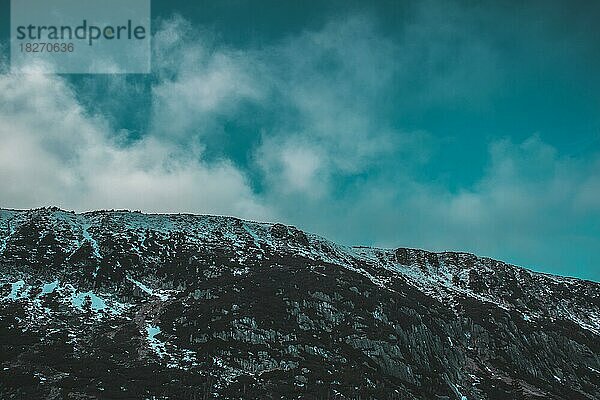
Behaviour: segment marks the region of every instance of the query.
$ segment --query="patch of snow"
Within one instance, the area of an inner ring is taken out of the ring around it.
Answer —
[[[168,300],[169,296],[161,293],[159,293],[155,290],[150,288],[144,284],[130,277],[126,278],[133,283],[140,289],[151,296],[155,296],[159,297],[162,301]]]
[[[150,295],[153,295],[153,291],[145,285],[142,283],[130,277],[127,277],[127,279],[133,283],[144,292]]]
[[[91,226],[89,223],[85,223],[87,224],[82,225],[82,233],[85,240],[89,242],[93,250],[93,254],[96,258],[101,259],[100,251],[99,246],[97,242],[91,235],[88,230]]]
[[[157,326],[148,326],[147,329],[148,338],[149,340],[153,340],[155,336],[161,332],[160,328]]]
[[[460,400],[468,400],[466,396],[463,395],[459,389],[459,387],[451,382],[448,382],[455,393]]]
[[[243,223],[244,230],[253,238],[254,243],[257,248],[260,246],[261,239],[249,225],[248,223]]]
[[[107,307],[106,303],[103,299],[92,292],[88,291],[89,292],[83,292],[79,293],[72,298],[72,304],[79,309],[83,309],[83,305],[86,298],[90,298],[91,302],[91,306],[92,310],[97,311],[105,310]]]
[[[232,271],[234,276],[237,276],[246,275],[250,272],[250,268],[246,266],[245,267],[239,268],[237,268]]]
[[[60,281],[56,280],[53,282],[42,285],[42,291],[39,296],[52,293],[58,286],[59,282]]]
[[[157,355],[162,359],[166,354],[165,346],[162,342],[155,338],[161,331],[158,326],[147,326],[146,328],[148,341],[151,347]]]
[[[5,298],[7,298],[11,300],[16,300],[23,297],[24,293],[20,293],[24,287],[25,283],[22,279],[13,283],[11,283],[11,290],[10,294]]]

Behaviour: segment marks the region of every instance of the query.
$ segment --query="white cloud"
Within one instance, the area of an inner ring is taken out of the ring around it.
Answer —
[[[285,196],[293,192],[311,197],[318,197],[328,190],[328,185],[336,175],[354,174],[362,171],[383,155],[390,154],[401,140],[402,134],[390,128],[387,119],[383,118],[381,95],[388,92],[396,69],[394,60],[398,50],[392,41],[379,34],[371,20],[361,17],[352,17],[344,20],[331,22],[318,31],[307,31],[266,50],[264,56],[269,62],[270,79],[265,81],[273,86],[271,92],[280,94],[278,98],[285,106],[287,111],[263,137],[263,143],[255,152],[257,162],[267,181],[275,183],[272,190]]]
[[[159,137],[149,136],[136,143],[124,146],[116,143],[116,133],[110,131],[109,125],[102,117],[87,115],[76,99],[72,90],[64,80],[56,76],[32,73],[20,75],[6,74],[0,76],[0,175],[1,187],[0,200],[4,206],[31,207],[53,204],[78,210],[102,208],[124,208],[166,212],[186,212],[191,210],[217,214],[232,214],[254,218],[268,218],[270,214],[257,200],[249,186],[244,174],[226,160],[210,164],[202,162],[202,148],[191,146],[184,151]]]
[[[301,139],[292,136],[287,138],[265,138],[256,155],[256,161],[265,174],[270,193],[281,194],[285,196],[293,194],[302,194],[310,198],[318,198],[324,194],[329,183],[327,174],[329,166],[327,154],[313,144]]]
[[[256,76],[251,58],[242,52],[218,48],[210,44],[207,33],[200,37],[184,19],[177,17],[164,22],[153,38],[154,54],[154,62],[153,69],[158,77],[158,82],[153,86],[152,93],[153,110],[151,117],[151,129],[153,134],[168,137],[178,140],[189,140],[193,137],[215,133],[214,119],[221,115],[234,112],[236,108],[241,102],[249,100],[256,101],[262,97],[262,90]]]

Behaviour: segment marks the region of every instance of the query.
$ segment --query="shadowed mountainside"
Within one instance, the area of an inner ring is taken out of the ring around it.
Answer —
[[[0,397],[10,399],[215,399],[471,399],[600,399],[600,284],[592,282],[536,273],[500,262],[463,253],[433,253],[421,250],[345,247],[287,225],[250,222],[228,217],[184,215],[153,215],[124,211],[101,211],[78,214],[53,208],[26,211],[0,210]]]

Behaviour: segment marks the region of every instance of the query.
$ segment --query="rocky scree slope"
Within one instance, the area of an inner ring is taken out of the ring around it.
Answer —
[[[341,246],[290,226],[251,222],[229,217],[182,215],[153,215],[124,211],[101,211],[78,214],[53,208],[26,211],[0,210],[0,399],[292,399],[600,399],[600,284],[536,273],[500,262],[463,253],[435,253],[411,249],[383,249]]]

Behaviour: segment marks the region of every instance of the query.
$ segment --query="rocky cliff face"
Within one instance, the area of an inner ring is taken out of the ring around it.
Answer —
[[[147,215],[131,212],[96,212],[77,214],[54,209],[25,211],[0,210],[0,399],[291,399],[600,399],[600,285],[592,282],[540,274],[489,259],[462,253],[432,253],[420,250],[345,247],[285,225],[249,222],[227,217],[180,215]]]

